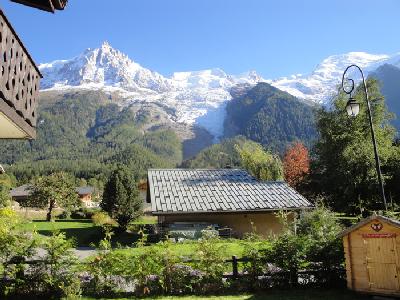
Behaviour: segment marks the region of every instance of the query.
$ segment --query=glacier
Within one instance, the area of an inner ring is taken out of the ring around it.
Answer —
[[[266,82],[300,99],[327,106],[337,93],[343,71],[349,64],[356,64],[365,70],[366,75],[384,63],[389,63],[400,67],[400,54],[389,55],[383,54],[370,54],[363,52],[352,52],[345,54],[329,56],[316,66],[310,74],[298,74],[275,79],[263,79],[255,70],[236,75],[231,75],[218,68],[197,71],[175,72],[169,78],[143,67],[118,50],[113,48],[108,42],[104,42],[99,48],[87,49],[77,56],[71,59],[40,64],[39,68],[43,76],[41,83],[41,90],[58,90],[83,89],[94,90],[99,89],[110,93],[117,92],[121,98],[120,105],[128,105],[135,102],[158,102],[171,108],[175,111],[175,115],[170,117],[175,122],[201,126],[211,133],[216,141],[223,135],[223,124],[226,114],[225,109],[227,102],[232,99],[231,89],[239,85],[250,87],[260,82]]]

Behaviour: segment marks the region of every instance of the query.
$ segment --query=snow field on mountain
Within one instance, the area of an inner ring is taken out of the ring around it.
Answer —
[[[96,49],[88,49],[76,57],[69,60],[59,60],[49,63],[41,64],[39,67],[44,77],[41,83],[41,89],[49,90],[87,89],[91,90],[100,89],[111,93],[117,91],[122,99],[121,105],[139,101],[158,102],[173,109],[175,113],[170,119],[180,123],[199,125],[208,130],[216,139],[223,135],[223,124],[226,113],[225,109],[227,101],[232,99],[230,92],[231,88],[241,84],[252,86],[260,82],[266,82],[301,99],[308,100],[322,105],[327,104],[337,93],[337,88],[340,83],[342,74],[346,67],[351,64],[356,64],[365,70],[366,75],[384,63],[390,63],[400,66],[400,54],[390,55],[375,55],[362,52],[352,52],[342,55],[334,55],[327,58],[320,63],[311,74],[305,75],[300,74],[271,80],[264,79],[254,71],[247,72],[239,75],[230,75],[217,68],[207,70],[188,72],[176,72],[169,78],[141,66],[126,55],[115,49],[106,42]]]

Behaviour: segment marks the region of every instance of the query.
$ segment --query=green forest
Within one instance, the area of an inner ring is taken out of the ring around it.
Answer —
[[[153,130],[145,129],[146,125],[151,124],[152,120],[148,112],[136,112],[128,106],[123,108],[111,100],[103,91],[78,91],[62,94],[42,93],[40,100],[37,139],[30,141],[0,141],[2,152],[1,163],[5,165],[8,173],[13,174],[21,184],[35,177],[59,171],[65,171],[77,178],[89,179],[94,178],[103,182],[119,163],[132,169],[138,178],[144,178],[148,168],[184,167],[189,168],[216,168],[240,165],[239,154],[234,149],[236,144],[242,145],[247,139],[259,142],[268,148],[281,153],[290,142],[300,139],[309,146],[316,135],[313,117],[313,108],[299,101],[293,97],[274,88],[267,84],[259,84],[248,92],[245,97],[232,100],[227,109],[226,139],[205,149],[190,159],[182,162],[182,141],[173,129],[160,127]],[[243,129],[235,131],[228,130],[228,122],[233,127]]]
[[[160,126],[151,126],[154,116],[143,110],[136,111],[129,106],[121,107],[102,92],[90,91],[69,92],[61,95],[43,94],[39,105],[38,138],[32,141],[0,141],[2,152],[1,162],[12,179],[6,186],[14,186],[29,182],[38,177],[56,172],[63,171],[84,182],[88,182],[102,188],[110,175],[118,166],[124,166],[133,172],[136,180],[145,180],[148,168],[214,168],[249,167],[249,171],[263,178],[268,166],[260,158],[268,157],[279,175],[283,173],[281,163],[288,148],[296,142],[301,142],[308,148],[310,159],[309,171],[301,176],[301,181],[295,188],[312,201],[322,200],[336,210],[351,213],[362,213],[366,210],[382,209],[381,196],[378,188],[369,126],[364,104],[358,118],[349,118],[345,112],[347,97],[341,94],[335,99],[331,108],[311,106],[265,83],[261,83],[228,103],[225,125],[225,137],[218,143],[204,149],[189,159],[183,161],[182,140],[173,129]],[[400,201],[400,191],[398,186],[400,159],[399,145],[396,140],[397,131],[391,124],[394,115],[388,111],[377,80],[369,79],[368,84],[372,101],[372,108],[388,203],[394,209]],[[260,162],[246,162],[246,151],[250,153],[257,150]],[[363,104],[363,93],[357,89],[356,98]],[[262,147],[267,152],[266,156],[261,151]]]
[[[224,128],[226,137],[232,137],[238,135],[243,135],[249,139],[260,143],[272,150],[283,153],[287,145],[297,140],[303,141],[307,146],[311,146],[315,140],[317,134],[315,125],[314,112],[316,108],[299,100],[295,97],[272,86],[266,83],[260,83],[243,95],[233,99],[227,104],[227,116],[225,120]]]
[[[39,117],[37,133],[37,139],[30,141],[0,141],[2,152],[1,162],[6,165],[7,171],[15,175],[20,182],[25,182],[36,176],[49,174],[58,171],[65,171],[79,178],[97,178],[104,181],[114,167],[119,164],[124,164],[134,170],[138,177],[144,177],[148,168],[155,167],[173,167],[182,161],[181,141],[172,130],[162,129],[144,132],[141,127],[146,121],[146,115],[134,114],[129,107],[121,108],[106,97],[104,93],[98,92],[78,92],[76,93],[68,93],[57,99],[42,97],[39,107]]]

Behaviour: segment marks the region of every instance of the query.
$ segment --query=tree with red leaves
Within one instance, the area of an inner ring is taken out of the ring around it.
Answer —
[[[289,147],[288,147],[285,153],[283,162],[284,172],[285,179],[289,185],[295,188],[299,185],[304,178],[310,171],[310,161],[308,149],[300,142],[296,142]]]

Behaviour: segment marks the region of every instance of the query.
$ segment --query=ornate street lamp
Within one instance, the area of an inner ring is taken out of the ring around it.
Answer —
[[[376,165],[376,170],[384,204],[385,210],[387,210],[387,204],[385,196],[381,170],[377,147],[372,119],[372,117],[369,99],[367,87],[365,82],[365,78],[363,73],[360,67],[354,64],[352,64],[346,68],[343,74],[342,79],[342,88],[345,93],[349,95],[349,99],[346,106],[346,110],[348,115],[352,117],[356,117],[358,115],[360,107],[360,103],[359,103],[352,97],[352,93],[355,87],[353,79],[347,78],[346,79],[350,86],[345,87],[345,75],[349,69],[353,67],[358,69],[361,73],[367,107],[368,114],[370,126],[373,145]]]

